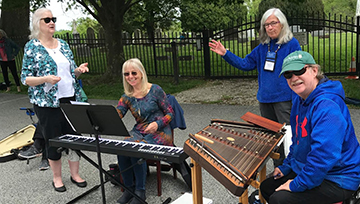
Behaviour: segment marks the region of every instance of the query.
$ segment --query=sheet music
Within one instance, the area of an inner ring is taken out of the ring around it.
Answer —
[[[49,90],[54,86],[50,83],[47,83],[46,81],[44,88],[43,88],[46,93],[50,91]]]
[[[65,113],[63,109],[60,110],[62,111],[64,116],[71,127],[76,133],[76,129],[75,128]]]
[[[70,101],[71,104],[76,105],[90,105],[90,103],[86,102]]]

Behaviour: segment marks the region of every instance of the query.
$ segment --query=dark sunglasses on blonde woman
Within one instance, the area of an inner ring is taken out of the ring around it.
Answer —
[[[132,72],[131,71],[131,75],[136,76],[137,74],[137,72]],[[124,75],[125,76],[129,76],[130,74],[129,72],[125,72]]]
[[[51,17],[53,18],[47,17],[46,18],[42,18],[39,20],[45,20],[43,21],[47,24],[51,22],[49,21],[53,21],[54,24],[56,21],[56,17]]]

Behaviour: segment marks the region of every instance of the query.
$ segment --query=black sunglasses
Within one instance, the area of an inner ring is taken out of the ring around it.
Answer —
[[[47,17],[46,18],[42,18],[39,20],[45,20],[43,21],[47,24],[51,22],[49,21],[54,21],[52,22],[56,23],[56,17],[51,17],[53,18]]]
[[[288,72],[290,71],[283,72],[285,73],[283,74],[286,79],[291,79],[293,75],[293,74],[297,76],[303,75],[306,71],[307,67],[308,66],[304,66],[301,70],[295,71]]]
[[[129,76],[131,74],[129,72],[125,72],[124,75],[125,76]],[[137,72],[131,72],[132,75],[135,76],[137,75]]]

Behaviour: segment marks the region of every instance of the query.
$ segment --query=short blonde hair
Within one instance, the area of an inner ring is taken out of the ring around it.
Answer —
[[[44,8],[38,8],[34,13],[32,17],[32,26],[30,28],[31,34],[30,32],[29,39],[34,39],[39,37],[40,29],[40,20],[42,16],[42,14],[46,12],[50,12],[52,13],[50,9]]]
[[[291,31],[286,17],[280,9],[276,8],[271,8],[266,11],[263,15],[261,21],[259,33],[259,37],[260,43],[265,44],[269,43],[271,39],[270,38],[267,34],[265,28],[265,21],[272,15],[273,15],[278,18],[282,27],[281,31],[278,37],[278,41],[277,44],[284,44],[288,42],[293,38],[293,34]]]
[[[137,70],[142,74],[141,87],[141,93],[145,94],[147,93],[147,89],[148,81],[147,75],[143,65],[139,59],[137,58],[133,58],[124,62],[123,67],[122,65],[123,83],[124,91],[127,96],[132,97],[134,92],[134,90],[132,86],[126,81],[124,74],[125,69],[126,69],[129,67],[131,67]]]

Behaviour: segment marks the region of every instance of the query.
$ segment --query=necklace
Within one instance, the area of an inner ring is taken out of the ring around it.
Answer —
[[[45,41],[40,40],[41,44],[49,51],[53,52],[53,54],[56,54],[56,50],[58,46],[57,43],[57,39],[52,38],[52,42],[48,43],[43,42]]]
[[[57,42],[57,41],[55,38],[53,41],[53,45],[51,49],[52,50],[54,54],[56,54]]]

